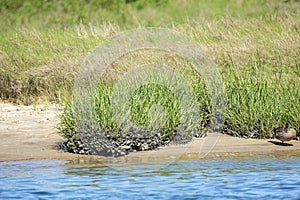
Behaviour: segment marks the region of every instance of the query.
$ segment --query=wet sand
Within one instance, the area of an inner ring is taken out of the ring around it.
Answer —
[[[77,162],[81,160],[96,160],[111,163],[161,161],[161,160],[172,161],[179,159],[205,158],[228,156],[232,157],[244,155],[244,156],[269,155],[295,155],[300,157],[300,142],[295,140],[288,142],[285,146],[275,139],[249,139],[239,138],[217,133],[208,133],[208,137],[204,138],[196,138],[190,143],[183,145],[171,145],[163,147],[158,150],[154,151],[131,153],[126,156],[118,158],[108,158],[96,156],[88,156],[71,154],[57,150],[57,144],[65,139],[56,133],[55,127],[59,121],[58,116],[59,111],[56,106],[52,105],[46,106],[25,106],[0,103],[0,161],[38,160],[45,159],[62,159]]]

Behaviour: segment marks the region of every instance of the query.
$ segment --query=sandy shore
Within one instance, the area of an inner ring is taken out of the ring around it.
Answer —
[[[144,162],[158,160],[170,160],[194,158],[211,157],[247,155],[272,154],[272,155],[287,154],[300,155],[300,142],[295,140],[288,142],[288,145],[282,145],[274,139],[263,140],[238,138],[216,133],[210,133],[207,138],[196,139],[188,144],[182,145],[171,145],[155,151],[132,153],[127,156],[119,158],[109,158],[77,155],[63,152],[56,149],[57,143],[62,142],[63,138],[56,133],[55,127],[58,122],[58,110],[54,105],[44,106],[26,106],[6,104],[1,103],[0,106],[0,161],[32,160],[37,159],[63,159],[68,160],[95,159],[107,162]]]

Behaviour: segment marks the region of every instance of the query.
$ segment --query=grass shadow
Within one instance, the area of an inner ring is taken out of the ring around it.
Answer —
[[[269,142],[276,145],[283,146],[295,146],[293,144],[285,143],[274,141],[267,141]]]

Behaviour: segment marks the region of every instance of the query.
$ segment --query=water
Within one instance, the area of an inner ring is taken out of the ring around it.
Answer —
[[[4,162],[0,163],[0,198],[17,199],[206,199],[210,198],[219,199],[251,199],[255,198],[282,199],[300,199],[300,158],[285,158],[283,159],[271,158],[266,159],[224,159],[179,161],[170,165],[157,164],[117,165],[113,168],[97,164],[70,164],[66,161],[38,161]]]

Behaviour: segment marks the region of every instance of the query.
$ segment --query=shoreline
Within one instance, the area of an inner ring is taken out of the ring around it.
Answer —
[[[91,156],[67,153],[56,149],[58,143],[65,140],[55,132],[55,127],[58,122],[58,116],[59,112],[56,106],[52,105],[46,106],[30,106],[16,105],[0,103],[0,162],[31,160],[67,160],[74,163],[83,162],[123,163],[132,163],[164,161],[169,162],[181,159],[193,159],[223,157],[256,157],[262,155],[282,156],[287,155],[300,157],[300,145],[299,141],[294,140],[287,142],[287,145],[283,145],[275,139],[249,139],[235,137],[218,133],[208,133],[208,136],[204,138],[196,138],[191,142],[187,144],[175,145],[169,145],[159,148],[159,150],[130,153],[129,155],[116,158],[111,158],[99,156]],[[204,143],[207,146],[208,141],[210,136],[218,140],[214,139],[204,152],[199,153]]]

